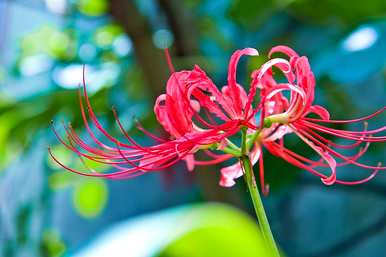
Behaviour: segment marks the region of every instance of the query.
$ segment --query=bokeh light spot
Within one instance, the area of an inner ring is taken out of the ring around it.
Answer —
[[[168,48],[173,44],[174,38],[172,34],[169,30],[163,29],[159,29],[161,30],[157,30],[153,35],[153,42],[156,47],[162,49]]]
[[[108,189],[105,181],[100,179],[96,179],[91,179],[85,180],[78,185],[77,185],[73,193],[73,201],[74,207],[77,213],[83,217],[88,218],[92,218],[98,216],[104,208],[106,204],[108,196]]]
[[[352,52],[366,49],[370,47],[377,41],[378,37],[378,33],[374,28],[366,26],[358,29],[351,34],[344,40],[342,45],[344,50]]]

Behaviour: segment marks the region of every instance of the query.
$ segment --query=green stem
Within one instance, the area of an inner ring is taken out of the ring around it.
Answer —
[[[226,148],[222,149],[222,151],[228,154],[230,154],[237,157],[241,156],[241,154],[239,150],[236,150],[228,147],[224,147]]]
[[[263,205],[255,179],[251,162],[247,152],[248,150],[246,146],[246,130],[242,130],[242,154],[240,158],[240,161],[242,165],[244,173],[244,177],[247,184],[254,208],[259,224],[264,239],[272,256],[276,257],[280,257],[280,255],[273,236],[270,227]]]

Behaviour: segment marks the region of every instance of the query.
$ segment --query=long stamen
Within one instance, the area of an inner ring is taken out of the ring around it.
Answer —
[[[355,161],[337,152],[332,149],[315,138],[313,137],[303,130],[300,130],[301,135],[302,134],[321,147],[333,155],[344,160],[349,162],[351,164],[367,169],[372,169],[385,170],[386,168],[386,167],[379,167],[368,165],[363,164]]]
[[[355,119],[347,120],[327,120],[311,118],[304,118],[305,120],[314,122],[329,123],[352,123],[368,120],[380,114],[386,110],[386,106],[382,108],[371,114],[367,116]]]
[[[259,174],[261,186],[261,189],[264,196],[268,196],[269,192],[269,184],[265,184],[264,168],[263,153],[262,149],[260,149],[259,167]]]
[[[175,69],[172,62],[171,57],[169,50],[169,48],[165,48],[164,51],[166,58],[170,73],[175,73]]]

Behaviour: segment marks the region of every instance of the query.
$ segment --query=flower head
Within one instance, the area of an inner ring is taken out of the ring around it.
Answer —
[[[377,171],[386,169],[380,164],[374,166],[361,163],[357,161],[367,150],[371,142],[386,142],[386,136],[379,136],[379,133],[386,131],[386,126],[377,129],[367,130],[367,121],[362,131],[352,131],[332,128],[323,124],[348,124],[366,121],[385,111],[386,107],[366,117],[350,120],[331,120],[329,112],[324,107],[313,104],[314,97],[315,80],[306,56],[300,56],[290,48],[283,46],[273,47],[269,56],[279,52],[288,56],[289,60],[278,58],[271,59],[253,74],[261,90],[260,95],[266,110],[262,115],[265,128],[262,130],[261,143],[272,154],[280,157],[299,168],[304,169],[320,177],[324,184],[329,185],[336,183],[351,185],[362,183],[368,181],[376,175]],[[320,157],[320,161],[314,161],[305,157],[286,148],[283,142],[284,136],[293,132]],[[368,177],[357,181],[344,181],[337,179],[336,167],[351,164],[372,171]],[[278,84],[273,77],[272,66],[275,66],[282,71],[288,82]],[[332,136],[353,142],[347,144],[337,144],[326,138],[326,136]],[[350,156],[342,154],[339,150],[352,149],[358,148],[356,155]],[[332,172],[328,176],[317,170],[318,167],[329,167]],[[287,98],[282,92],[286,90],[290,91]],[[309,114],[314,114],[320,118],[310,118]]]
[[[128,178],[150,171],[165,169],[181,160],[185,160],[190,171],[197,165],[207,165],[219,163],[238,155],[237,150],[228,138],[237,133],[242,125],[254,127],[254,118],[247,122],[244,118],[246,109],[251,111],[252,107],[246,108],[247,101],[247,93],[236,81],[236,68],[238,61],[242,55],[258,55],[257,50],[250,48],[236,51],[232,58],[229,67],[228,85],[219,90],[201,68],[196,65],[193,70],[188,70],[176,72],[171,68],[172,72],[166,86],[166,93],[159,96],[156,100],[154,110],[157,119],[164,129],[170,134],[170,138],[166,140],[160,138],[146,130],[141,126],[137,126],[144,134],[154,139],[157,143],[150,146],[143,146],[136,142],[124,129],[115,110],[113,111],[117,124],[125,138],[125,142],[110,135],[103,127],[96,117],[88,97],[85,80],[83,83],[83,91],[84,103],[79,89],[79,103],[85,127],[94,144],[89,144],[79,137],[72,127],[64,125],[67,140],[61,137],[53,125],[54,132],[62,144],[79,156],[82,161],[86,159],[112,166],[116,171],[109,173],[100,173],[94,170],[78,171],[61,163],[49,149],[52,158],[62,167],[73,172],[84,175],[111,178]],[[106,137],[110,144],[106,144],[97,138],[91,127],[90,121],[95,128]],[[194,153],[199,150],[203,150],[209,159],[203,160],[194,160]],[[212,152],[213,149],[222,151],[222,154]],[[251,102],[247,103],[252,106]]]
[[[252,78],[248,94],[236,79],[236,70],[239,59],[244,55],[258,55],[257,49],[249,48],[238,50],[231,56],[228,71],[228,83],[220,90],[197,64],[193,69],[175,72],[168,55],[167,56],[171,74],[166,86],[166,92],[157,98],[154,107],[154,112],[159,123],[170,136],[168,139],[162,139],[138,125],[138,129],[157,143],[150,146],[143,146],[136,142],[124,129],[115,110],[113,111],[117,124],[125,138],[125,142],[110,135],[103,127],[96,117],[88,97],[85,82],[83,84],[83,98],[79,89],[80,109],[87,132],[93,143],[89,144],[79,137],[70,125],[65,127],[67,141],[54,130],[61,143],[79,156],[81,160],[87,159],[111,166],[116,170],[109,173],[100,173],[87,167],[89,171],[78,171],[61,163],[50,150],[51,157],[64,168],[82,175],[119,179],[132,177],[148,172],[167,168],[181,160],[185,161],[189,170],[193,170],[195,165],[210,165],[220,163],[232,158],[237,158],[236,164],[221,169],[220,186],[231,186],[235,184],[235,179],[244,175],[240,161],[242,155],[249,155],[252,164],[259,162],[260,180],[263,192],[268,194],[268,187],[264,181],[263,148],[294,165],[317,175],[327,185],[338,183],[351,185],[365,182],[373,178],[378,170],[386,169],[386,167],[363,164],[357,161],[366,151],[371,142],[386,142],[386,136],[377,135],[386,130],[386,126],[377,129],[367,130],[367,124],[362,131],[351,131],[331,128],[323,124],[343,124],[359,122],[368,120],[384,111],[386,107],[367,117],[347,121],[331,120],[329,113],[325,108],[313,104],[314,98],[315,80],[307,59],[286,46],[276,46],[270,51],[269,56],[279,52],[288,56],[288,60],[281,58],[272,58],[252,73]],[[294,133],[320,156],[320,160],[314,161],[290,150],[284,144],[284,135]],[[336,167],[346,164],[352,164],[372,171],[369,176],[361,180],[348,182],[337,179]],[[350,145],[343,145],[331,142],[325,135],[330,135],[353,141]],[[240,131],[243,136],[243,146],[238,147],[229,139]],[[274,77],[273,66],[284,73],[287,82],[277,82]],[[92,130],[90,123],[105,136],[109,143],[102,143]],[[345,156],[337,150],[359,148],[358,153],[353,156]],[[199,149],[208,157],[204,160],[196,160],[194,155]],[[327,176],[316,168],[328,167],[332,172]],[[316,115],[320,118],[310,118],[310,114]],[[259,96],[259,103],[254,99]]]

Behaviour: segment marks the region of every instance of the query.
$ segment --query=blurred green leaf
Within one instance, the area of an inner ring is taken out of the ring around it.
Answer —
[[[123,32],[122,28],[116,25],[110,24],[109,25],[103,26],[97,29],[94,35],[94,40],[96,44],[100,47],[104,47],[111,46],[111,45],[116,37],[123,34]]]
[[[22,245],[27,243],[29,238],[30,224],[29,225],[32,212],[32,208],[31,205],[25,205],[18,210],[16,218],[17,238],[17,240],[18,244]]]
[[[49,54],[54,57],[58,59],[70,59],[74,57],[75,57],[76,52],[75,51],[75,46],[73,41],[70,35],[71,31],[67,31],[63,32],[59,31],[55,31],[55,32],[51,34],[49,41],[48,39],[48,44]]]
[[[16,157],[19,152],[18,146],[15,142],[9,143],[11,140],[11,136],[16,126],[21,123],[26,119],[30,117],[39,113],[41,111],[36,108],[32,109],[16,108],[11,108],[6,111],[2,112],[0,109],[0,125],[1,123],[0,130],[0,167],[4,167],[6,165],[15,157]],[[3,107],[6,109],[8,107]]]
[[[105,180],[92,178],[93,179],[88,179],[84,180],[79,184],[77,185],[73,193],[73,204],[75,209],[77,213],[83,217],[88,218],[93,218],[97,216],[101,213],[105,206],[107,202],[108,194],[108,188]]]
[[[193,204],[172,208],[151,214],[147,214],[115,225],[101,235],[84,249],[73,256],[92,257],[96,255],[96,250],[98,256],[110,256],[113,249],[119,249],[119,255],[130,256],[185,257],[254,257],[259,256],[270,257],[271,255],[266,249],[256,221],[245,213],[231,206],[217,203],[208,203],[204,204]]]
[[[55,172],[49,176],[49,181],[48,179],[49,186],[51,189],[56,190],[62,189],[74,184],[75,183],[79,180],[79,176],[68,171],[57,171]]]
[[[47,25],[41,27],[37,30],[27,35],[22,39],[21,44],[21,55],[20,59],[23,60],[23,58],[40,54],[46,54],[56,59],[61,60],[69,60],[75,57],[76,52],[75,46],[75,42],[72,35],[73,31],[71,30],[60,30],[52,26]]]
[[[252,29],[256,28],[276,11],[282,9],[295,0],[281,0],[265,1],[261,1],[257,3],[253,0],[237,0],[233,1],[228,11],[228,16],[232,19],[237,23],[247,28]]]
[[[349,0],[343,0],[339,1],[333,0],[318,1],[317,7],[317,11],[315,11],[315,1],[311,0],[285,0],[261,1],[257,4],[255,0],[238,0],[233,1],[228,11],[229,17],[239,24],[249,29],[253,29],[260,25],[275,13],[282,11],[289,13],[297,19],[315,23],[332,23],[337,24],[337,20],[342,25],[347,25],[351,26],[359,22],[368,21],[366,20],[384,17],[386,10],[386,1],[382,0],[372,0],[366,1],[366,4],[355,3]]]
[[[45,230],[43,234],[40,245],[41,251],[43,257],[58,257],[63,256],[66,250],[66,246],[65,244],[60,237],[58,233],[52,230]]]
[[[182,221],[176,222],[183,227],[184,220],[190,222],[191,227],[188,231],[177,238],[162,250],[158,257],[201,257],[205,256],[216,257],[233,257],[238,256],[249,257],[264,256],[269,257],[270,255],[266,250],[258,228],[257,223],[245,214],[233,208],[217,204],[208,204],[192,208]]]
[[[108,8],[108,1],[106,0],[78,0],[78,8],[80,12],[86,15],[91,16],[98,16],[102,15],[106,13]]]
[[[192,8],[195,8],[199,7],[200,4],[202,4],[203,0],[183,0],[183,2],[186,6],[186,7],[194,9]]]
[[[317,11],[315,11],[315,1],[309,0],[297,0],[292,3],[290,7],[294,15],[298,18],[320,23],[324,23],[338,20],[339,21],[344,24],[353,25],[353,24],[375,18],[384,17],[386,10],[386,1],[382,0],[369,0],[365,2],[365,4],[356,1],[346,0],[342,0],[338,1],[332,0],[318,1],[317,7]]]

